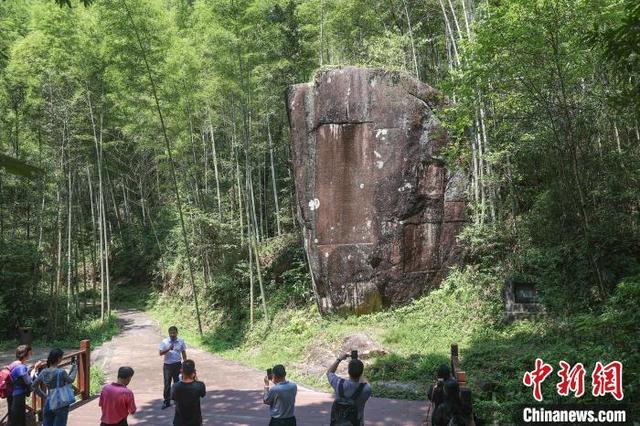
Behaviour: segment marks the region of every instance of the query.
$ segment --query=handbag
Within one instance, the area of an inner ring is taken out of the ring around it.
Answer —
[[[62,386],[60,386],[60,378],[63,372],[59,370],[56,374],[56,387],[49,390],[47,397],[47,402],[49,410],[53,411],[70,405],[75,402],[75,395],[71,384],[65,384]]]

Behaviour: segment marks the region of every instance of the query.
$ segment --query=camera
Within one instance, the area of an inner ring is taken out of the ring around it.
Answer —
[[[272,368],[269,368],[266,370],[268,379],[271,380],[273,379],[273,372]]]

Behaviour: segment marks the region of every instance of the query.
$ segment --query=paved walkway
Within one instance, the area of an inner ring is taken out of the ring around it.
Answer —
[[[130,425],[172,425],[173,407],[161,411],[162,395],[162,377],[161,360],[156,353],[162,336],[156,323],[147,315],[138,311],[123,311],[119,315],[124,324],[120,334],[94,351],[94,359],[105,367],[108,381],[114,380],[117,367],[124,365],[131,366],[136,371],[130,386],[135,394],[138,412],[128,420]],[[207,385],[207,395],[202,402],[204,424],[226,426],[248,426],[267,425],[269,420],[268,409],[261,401],[264,372],[224,359],[210,353],[190,347],[187,351],[189,357],[195,361],[199,378]],[[374,398],[367,403],[365,415],[367,425],[384,426],[420,426],[426,406],[425,402]],[[332,395],[299,386],[296,407],[297,425],[327,425],[332,399]],[[69,426],[99,425],[100,412],[97,399],[73,410],[70,416]]]

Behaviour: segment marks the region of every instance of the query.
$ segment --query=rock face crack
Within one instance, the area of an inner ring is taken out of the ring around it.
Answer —
[[[434,89],[404,74],[382,70],[347,67],[326,71],[318,75],[313,83],[291,86],[287,92],[287,104],[292,136],[294,177],[299,216],[320,308],[325,313],[344,311],[367,313],[387,306],[405,303],[438,285],[458,256],[456,237],[466,222],[464,194],[468,182],[464,175],[445,169],[442,151],[450,139],[432,109],[447,105],[445,99]]]

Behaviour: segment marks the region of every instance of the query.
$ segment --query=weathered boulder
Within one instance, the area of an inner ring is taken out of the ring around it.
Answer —
[[[386,349],[372,337],[365,333],[357,333],[344,337],[339,345],[330,343],[324,336],[319,336],[304,349],[304,357],[301,363],[293,364],[297,372],[301,374],[317,377],[323,376],[326,372],[328,367],[332,365],[338,355],[342,353],[350,354],[352,350],[358,350],[358,357],[366,364],[378,357],[386,355],[390,352]],[[347,376],[348,372],[348,361],[340,364],[337,371],[339,375]]]
[[[402,73],[381,70],[347,67],[321,72],[313,83],[291,86],[286,94],[293,145],[293,165],[299,220],[303,227],[304,240],[314,280],[314,288],[322,312],[352,311],[358,313],[372,312],[384,306],[404,303],[438,285],[456,250],[456,237],[465,221],[464,176],[452,173],[445,168],[442,149],[448,144],[448,135],[433,111],[445,103],[441,94],[434,89]]]
[[[357,333],[345,337],[342,342],[341,348],[341,352],[344,353],[350,354],[352,350],[358,350],[358,358],[362,360],[373,358],[379,356],[387,355],[389,352],[370,336],[365,333]]]

